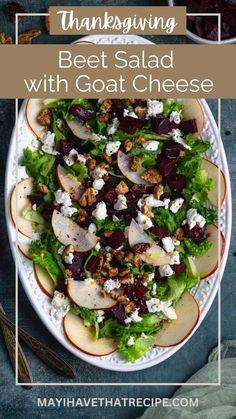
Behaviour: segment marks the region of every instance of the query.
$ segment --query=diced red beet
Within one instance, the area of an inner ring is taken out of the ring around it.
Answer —
[[[60,282],[56,285],[55,290],[56,291],[57,291],[61,293],[62,293],[67,296],[67,284],[66,286],[65,282]]]
[[[129,299],[135,303],[136,307],[140,308],[139,309],[139,312],[142,313],[146,310],[146,301],[144,297],[147,292],[148,292],[148,288],[140,281],[136,281],[133,285],[126,285],[124,288],[124,293]]]
[[[134,103],[132,104],[133,106],[133,108],[138,107],[146,107],[147,105],[147,100],[139,99],[135,99]]]
[[[169,118],[163,118],[154,117],[151,121],[151,126],[152,130],[156,132],[161,135],[162,134],[168,134],[171,130]]]
[[[74,279],[82,279],[81,275],[81,271],[83,266],[84,260],[84,255],[78,252],[74,252],[73,256],[74,255],[72,264],[68,265],[68,268],[72,273]]]
[[[168,229],[164,227],[163,227],[154,226],[150,228],[147,230],[151,233],[156,235],[156,236],[161,238],[168,237],[169,235]]]
[[[43,194],[37,193],[33,193],[27,196],[27,197],[32,205],[34,205],[38,206],[42,204],[43,200]]]
[[[189,120],[182,120],[180,125],[180,129],[185,135],[191,133],[196,133],[198,130],[197,123],[196,119],[193,119]]]
[[[195,243],[199,244],[205,240],[206,239],[205,230],[197,225],[197,224],[191,229],[190,229],[188,224],[187,223],[184,227],[185,235],[186,233],[187,237],[191,238]]]
[[[51,223],[52,215],[55,208],[56,210],[56,206],[54,204],[50,203],[51,204],[45,204],[43,208],[41,214],[42,212],[42,215],[47,222]]]
[[[179,174],[175,174],[168,177],[167,182],[173,193],[177,193],[177,194],[181,193],[183,189],[186,185],[186,177],[183,175]]]
[[[86,266],[87,271],[92,272],[90,273],[95,273],[99,267],[100,260],[98,256],[92,256],[92,257],[87,264],[87,268]]]
[[[60,140],[59,142],[58,140],[56,147],[56,151],[60,153],[63,156],[67,156],[74,147],[73,143],[67,140]]]
[[[106,241],[107,245],[115,249],[121,246],[122,244],[125,240],[125,236],[122,230],[118,229],[117,229],[113,231],[110,237],[106,238]]]
[[[69,113],[76,117],[77,117],[82,120],[85,121],[89,120],[93,116],[94,112],[93,110],[85,108],[84,106],[77,104],[75,104],[71,106],[69,110]]]
[[[112,102],[111,112],[112,114],[116,114],[116,116],[123,116],[124,109],[126,108],[126,103],[125,99],[113,99]]]
[[[117,198],[117,194],[114,189],[111,189],[103,193],[103,200],[106,202],[108,202],[112,204],[115,203],[115,202]]]
[[[165,142],[163,149],[163,155],[167,158],[171,159],[176,158],[180,155],[181,150],[183,150],[183,146],[182,145],[178,143],[173,140],[167,140],[169,141]]]
[[[141,119],[130,117],[132,116],[121,117],[120,122],[119,129],[130,134],[134,134],[137,130],[138,129],[143,125],[143,121]]]
[[[175,273],[180,273],[185,271],[186,267],[186,265],[182,262],[179,264],[171,265],[171,267]]]
[[[157,167],[157,168],[159,172],[163,177],[167,177],[174,173],[176,168],[176,161],[173,159],[169,159],[162,157],[161,156],[159,160],[158,158]]]
[[[118,305],[116,306],[110,310],[109,309],[109,314],[117,320],[120,324],[124,324],[124,320],[126,319],[126,315],[122,306],[120,305]]]

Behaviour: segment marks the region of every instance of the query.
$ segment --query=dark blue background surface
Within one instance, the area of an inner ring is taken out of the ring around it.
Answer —
[[[183,382],[187,379],[205,363],[210,350],[217,344],[217,302],[216,300],[201,326],[188,343],[176,354],[164,363],[150,369],[133,373],[118,373],[106,371],[93,367],[75,358],[62,348],[47,331],[36,315],[20,285],[20,310],[19,317],[21,326],[56,350],[75,366],[77,373],[76,381],[81,382],[159,382]],[[0,392],[0,409],[6,418],[32,418],[61,417],[68,413],[72,417],[90,418],[95,415],[99,418],[133,418],[141,414],[142,409],[136,408],[109,408],[105,410],[96,408],[78,409],[43,409],[37,408],[37,397],[166,397],[171,396],[175,388],[171,386],[147,387],[100,387],[36,387],[29,391],[14,386],[14,378],[2,340],[0,338]],[[0,291],[0,300],[10,316],[14,317],[14,266],[7,238],[4,215],[4,176],[5,164],[11,132],[14,122],[14,101],[6,100],[0,100],[0,138],[1,142],[0,163],[0,180],[1,184],[0,197],[1,224],[0,257],[1,284]],[[225,339],[236,338],[235,324],[236,320],[235,301],[236,297],[235,276],[235,258],[232,253],[236,250],[235,231],[234,224],[231,246],[227,265],[223,280],[222,291],[222,334]],[[236,202],[235,198],[236,182],[236,101],[225,99],[222,103],[222,135],[229,165],[233,190],[234,210]],[[43,11],[46,6],[51,5],[153,5],[165,4],[165,2],[143,1],[108,1],[87,2],[71,1],[42,1],[38,0],[33,2],[29,1],[22,1],[28,11],[35,12]],[[26,349],[26,353],[33,373],[34,381],[47,382],[60,382],[59,378]],[[2,11],[2,7],[7,1],[0,1],[0,32],[14,33],[14,25],[10,24],[6,16]],[[71,42],[77,37],[49,37],[45,32],[36,42],[45,43],[64,43]],[[21,23],[22,30],[42,28],[42,18],[31,18]],[[168,42],[186,43],[185,36],[176,38],[168,38]],[[157,43],[167,42],[167,38],[161,37],[148,37]],[[210,101],[211,108],[216,115],[217,107],[216,101]],[[9,77],[14,77],[14,71],[18,70],[13,68]]]

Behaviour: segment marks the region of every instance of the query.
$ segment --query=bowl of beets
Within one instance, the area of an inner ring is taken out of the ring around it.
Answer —
[[[187,6],[187,13],[207,13],[211,14],[216,13],[221,13],[221,43],[224,44],[232,43],[236,42],[236,0],[168,0],[169,6]],[[187,36],[197,43],[214,44],[218,42],[218,16],[189,16],[187,20]]]

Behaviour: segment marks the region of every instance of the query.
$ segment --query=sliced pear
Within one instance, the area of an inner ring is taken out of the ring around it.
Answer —
[[[198,322],[200,313],[198,304],[194,298],[190,293],[186,291],[183,295],[180,300],[176,306],[177,319],[170,321],[165,321],[162,329],[156,334],[155,339],[155,346],[168,347],[177,345],[184,341],[191,333],[195,327]]]
[[[149,185],[151,184],[140,177],[141,176],[143,172],[144,173],[146,169],[142,167],[140,168],[135,172],[131,171],[130,168],[131,162],[131,158],[121,151],[118,152],[117,160],[118,166],[123,175],[132,182],[136,184]]]
[[[29,195],[33,192],[33,178],[28,178],[19,182],[13,190],[10,201],[10,211],[13,222],[16,226],[16,221],[17,219],[18,229],[21,233],[27,237],[32,238],[33,234],[34,234],[33,223],[25,219],[22,215],[22,211],[29,205],[29,201],[27,197]],[[17,200],[17,210],[16,207],[16,198]],[[18,200],[17,197],[17,193],[18,195]]]
[[[90,129],[86,127],[87,126],[78,120],[73,120],[69,121],[68,119],[67,124],[74,135],[80,139],[84,140],[88,139],[92,139],[93,137]]]
[[[38,123],[37,118],[42,109],[46,107],[43,104],[43,99],[29,99],[27,102],[25,112],[26,118],[29,126],[32,131],[37,137],[42,138],[45,132],[45,127],[44,127]]]
[[[82,319],[71,312],[70,312],[64,317],[63,324],[64,328],[64,332],[67,338],[73,346],[85,353],[89,355],[96,356],[103,356],[108,355],[114,352],[117,348],[117,341],[113,338],[106,338],[95,339],[95,332],[93,327],[86,327]]]
[[[103,310],[110,309],[118,303],[106,293],[105,297],[101,296],[102,287],[98,284],[97,284],[95,280],[76,281],[68,281],[67,290],[70,297],[75,304],[91,309],[99,310]]]
[[[52,226],[54,233],[57,238],[62,244],[66,246],[72,244],[74,247],[75,251],[82,252],[87,252],[93,248],[94,248],[98,241],[99,240],[97,236],[89,232],[70,219],[66,217],[56,210],[54,210],[52,218]]]
[[[69,172],[64,167],[59,164],[57,167],[57,176],[58,182],[61,188],[65,191],[69,193],[73,201],[78,201],[82,193],[81,185],[79,181]]]
[[[208,193],[209,195],[210,202],[217,207],[218,207],[218,192],[219,178],[220,180],[220,198],[219,196],[220,205],[222,205],[224,201],[226,194],[226,180],[224,174],[222,170],[218,170],[218,166],[211,162],[205,159],[202,159],[202,169],[206,170],[209,176],[209,177],[213,179],[213,189]]]
[[[44,293],[49,297],[53,297],[55,288],[55,283],[54,285],[53,281],[45,269],[44,269],[39,265],[34,263],[34,270],[36,279],[39,286]]]
[[[219,262],[218,259],[218,250],[220,244],[220,254],[222,258],[225,246],[225,240],[221,231],[219,237],[219,230],[217,226],[212,224],[212,225],[207,226],[206,231],[207,238],[212,242],[212,246],[206,254],[196,257],[194,261],[197,270],[200,275],[201,279],[203,279],[211,275],[215,272],[218,267]],[[218,237],[220,238],[220,242],[218,245]]]
[[[180,104],[182,105],[183,109],[183,116],[185,120],[187,120],[196,119],[196,120],[198,131],[196,134],[197,135],[201,134],[205,124],[205,118],[203,109],[199,100],[197,99],[191,98],[193,99],[177,99]]]
[[[149,243],[150,247],[144,253],[140,254],[141,259],[145,262],[154,266],[159,266],[169,264],[170,260],[170,256],[153,240],[145,233],[135,220],[132,220],[129,228],[128,237],[130,248],[140,243]]]
[[[18,242],[18,247],[21,252],[26,258],[30,259],[29,255],[28,255],[30,244],[29,242]]]

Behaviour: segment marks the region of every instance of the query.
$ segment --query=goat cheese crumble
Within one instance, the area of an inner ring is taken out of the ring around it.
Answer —
[[[182,111],[176,112],[178,111],[172,111],[169,117],[170,122],[174,122],[176,124],[180,124],[181,120],[181,116],[180,116]]]
[[[52,318],[56,320],[61,320],[67,314],[70,309],[70,302],[69,300],[64,294],[57,291],[55,291],[54,294],[53,298],[51,302],[51,309],[50,313]]]
[[[105,184],[105,181],[101,178],[97,179],[96,178],[93,182],[92,187],[97,191],[102,189]]]
[[[173,252],[175,248],[172,238],[168,236],[169,237],[166,237],[162,238],[162,242],[164,250],[168,253],[169,253]]]
[[[204,217],[200,214],[198,213],[196,209],[192,208],[187,211],[187,220],[184,221],[184,224],[188,223],[190,230],[194,228],[197,224],[200,228],[203,228],[205,225],[206,221]]]
[[[182,137],[183,133],[178,129],[172,129],[172,132],[170,134],[174,141],[182,145],[183,145],[183,147],[189,150],[191,150],[191,147],[187,145]]]
[[[136,113],[132,111],[127,110],[129,109],[124,109],[123,113],[123,117],[125,117],[129,116],[137,119],[138,117]]]
[[[119,122],[118,118],[115,117],[115,119],[114,117],[111,124],[108,124],[107,129],[107,131],[108,135],[112,135],[117,131],[119,126]]]
[[[107,171],[105,168],[101,167],[100,168],[99,166],[95,168],[92,173],[92,177],[95,179],[97,179],[101,178],[109,173]]]
[[[72,252],[69,253],[69,254],[64,257],[64,259],[65,263],[70,264],[72,264],[74,256]]]
[[[152,313],[161,313],[164,315],[165,319],[176,320],[177,318],[176,312],[174,308],[172,306],[171,308],[172,302],[171,300],[166,301],[162,301],[157,298],[151,298],[151,299],[147,301],[147,303],[148,311]]]
[[[142,321],[142,317],[139,316],[139,310],[137,307],[124,321],[125,324],[130,324],[128,323],[134,322],[134,323]]]
[[[163,112],[163,104],[162,102],[158,100],[154,100],[148,99],[147,102],[147,114],[146,116],[147,118],[154,117],[158,114],[164,113]]]
[[[114,205],[114,209],[119,211],[127,209],[127,200],[125,196],[120,194],[119,193],[116,203]]]
[[[176,199],[172,201],[170,207],[170,211],[173,213],[177,213],[182,206],[184,202],[184,199],[182,198],[176,198]]]
[[[102,310],[96,310],[97,322],[97,323],[101,323],[105,318],[105,312]]]
[[[43,136],[41,140],[43,144],[41,148],[43,152],[53,155],[57,155],[58,153],[55,149],[55,134],[48,131]]]
[[[120,148],[121,142],[119,141],[108,141],[106,145],[106,155],[110,156],[118,152],[119,148]]]
[[[77,152],[77,150],[73,149],[69,152],[69,154],[68,156],[64,156],[63,159],[67,165],[67,166],[71,166],[77,162],[84,164],[86,163],[86,158],[82,155]]]
[[[108,293],[109,293],[113,290],[115,289],[119,289],[121,285],[119,281],[117,280],[110,279],[106,280],[103,286],[105,291]]]
[[[148,229],[153,226],[153,224],[151,218],[144,214],[140,211],[138,211],[138,214],[136,220],[140,227],[144,229],[144,230]]]
[[[174,273],[174,272],[169,264],[165,264],[167,265],[163,265],[159,267],[159,273],[161,277],[168,277],[173,275]]]
[[[176,265],[180,264],[180,256],[178,251],[174,251],[172,255],[170,257],[170,265]]]
[[[104,220],[108,216],[107,212],[107,208],[105,202],[103,201],[97,203],[95,210],[93,210],[92,214],[96,219],[100,220]]]
[[[62,205],[61,209],[61,213],[65,216],[70,217],[76,212],[77,212],[77,209],[71,206],[72,204],[72,202],[70,196],[68,192],[64,192],[60,189],[59,189],[55,192],[54,193],[55,199],[57,203]]]
[[[96,234],[97,230],[97,228],[95,224],[94,223],[90,223],[88,227],[88,232],[92,234]]]
[[[126,346],[130,346],[129,347],[134,345],[135,341],[135,337],[134,336],[130,336],[126,344]]]
[[[159,142],[158,141],[154,141],[150,140],[150,141],[145,142],[147,143],[143,143],[143,148],[148,151],[157,151],[159,146]]]

